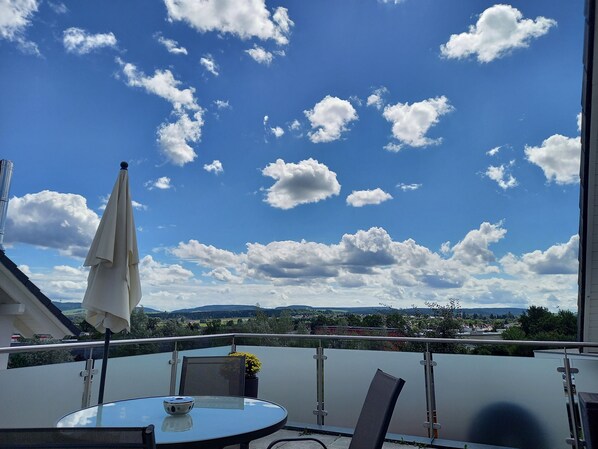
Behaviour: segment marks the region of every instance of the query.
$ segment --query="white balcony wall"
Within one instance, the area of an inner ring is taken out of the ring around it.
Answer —
[[[70,412],[81,408],[83,392],[83,378],[79,373],[85,369],[85,361],[59,364],[2,370],[0,370],[0,426],[4,428],[15,427],[35,427],[54,426],[59,418]]]

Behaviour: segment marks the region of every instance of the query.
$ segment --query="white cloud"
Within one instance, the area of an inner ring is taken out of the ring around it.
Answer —
[[[231,109],[231,107],[228,100],[224,101],[225,100],[215,100],[214,103],[219,110],[224,109]]]
[[[502,147],[503,146],[497,146],[487,151],[486,154],[489,156],[494,156],[498,154]]]
[[[211,54],[206,54],[200,59],[200,63],[207,71],[211,73],[215,76],[219,76],[219,71],[218,73],[219,68],[217,64]]]
[[[388,151],[399,151],[405,144],[414,147],[423,147],[440,143],[442,139],[431,139],[425,136],[429,129],[438,123],[440,117],[454,110],[444,95],[440,97],[432,98],[411,104],[405,103],[398,103],[394,105],[389,105],[384,108],[383,116],[388,121],[392,123],[392,131],[393,135],[400,143],[385,147]]]
[[[241,267],[245,260],[245,255],[239,255],[226,250],[219,249],[211,245],[206,245],[195,240],[190,240],[186,243],[180,242],[176,248],[170,249],[170,253],[179,258],[184,260],[193,262],[204,267],[216,268],[220,267],[237,268]]]
[[[581,132],[582,122],[582,114],[580,111],[577,116],[577,128],[579,132]]]
[[[201,130],[204,123],[202,116],[203,111],[201,110],[195,113],[191,119],[186,113],[181,114],[176,122],[172,123],[164,123],[159,127],[157,132],[158,138],[157,140],[161,151],[168,161],[177,166],[182,166],[194,160],[198,156],[188,142],[198,142],[201,137]]]
[[[422,187],[422,184],[418,184],[414,183],[410,184],[399,183],[396,187],[400,188],[403,191],[413,191],[418,189]]]
[[[273,57],[272,53],[265,50],[264,48],[254,44],[254,47],[244,51],[248,54],[258,63],[268,65],[272,63]]]
[[[536,250],[518,257],[510,253],[501,258],[500,262],[506,273],[513,275],[521,275],[528,276],[533,274],[540,275],[576,274],[578,269],[578,261],[579,239],[578,235],[573,235],[567,243],[557,244],[549,248],[545,251]]]
[[[155,37],[159,43],[160,43],[167,49],[169,53],[174,54],[181,55],[187,55],[188,53],[185,47],[179,46],[178,42],[172,39],[167,38],[163,37],[160,33],[156,33]]]
[[[208,172],[212,172],[217,175],[223,172],[223,167],[222,163],[218,160],[214,160],[211,164],[206,164],[202,167]]]
[[[311,141],[315,143],[329,142],[337,140],[341,137],[341,133],[345,132],[349,123],[358,119],[357,113],[349,101],[327,95],[325,98],[315,105],[313,109],[304,111],[304,113],[309,120],[312,128],[317,130],[308,133]]]
[[[171,181],[172,180],[168,177],[164,176],[154,180],[147,181],[144,185],[149,190],[158,189],[162,190],[166,190],[172,188]]]
[[[201,110],[194,97],[195,88],[191,87],[184,89],[179,89],[180,81],[176,80],[170,70],[156,70],[153,76],[149,77],[142,72],[138,70],[136,66],[130,63],[126,63],[117,57],[117,62],[119,63],[126,78],[127,85],[134,87],[140,87],[144,89],[148,92],[156,95],[170,102],[177,111],[184,109],[193,110]]]
[[[515,161],[514,160],[507,164],[503,164],[499,166],[489,166],[485,173],[486,176],[497,183],[499,187],[505,190],[516,187],[518,185],[517,181],[511,173],[509,172]]]
[[[94,211],[88,208],[86,199],[79,195],[62,193],[45,190],[38,193],[27,194],[22,197],[12,197],[9,202],[5,238],[7,243],[21,242],[45,248],[54,248],[64,255],[82,257],[86,255],[96,230],[99,223],[99,217]]]
[[[384,106],[384,96],[388,93],[388,89],[386,87],[382,87],[374,90],[372,94],[368,96],[367,101],[367,106],[373,106],[377,108],[375,109],[381,110]]]
[[[298,121],[300,120],[294,119],[289,126],[289,130],[293,131],[297,131],[300,130],[301,126],[301,123]]]
[[[68,12],[69,11],[67,7],[64,3],[58,2],[60,3],[48,2],[49,5],[56,14],[64,14]]]
[[[38,11],[39,3],[37,0],[4,0],[0,2],[0,38],[16,43],[22,52],[39,55],[39,51],[36,44],[30,41],[25,38],[25,30],[30,25],[32,16]]]
[[[66,29],[63,33],[63,44],[67,52],[80,55],[87,54],[95,50],[106,47],[111,48],[115,48],[117,44],[117,39],[113,33],[93,34],[88,34],[85,30],[74,27]]]
[[[154,260],[152,256],[146,255],[140,260],[139,267],[140,276],[143,285],[157,286],[170,285],[187,282],[194,277],[194,273],[178,264],[164,264]]]
[[[168,13],[168,20],[173,21],[184,21],[201,33],[213,31],[220,33],[229,33],[237,36],[242,39],[257,38],[263,40],[273,40],[280,45],[288,44],[291,28],[294,24],[288,15],[288,9],[281,7],[277,7],[272,14],[266,9],[265,0],[206,0],[199,2],[192,0],[164,0]]]
[[[296,163],[285,163],[282,159],[278,159],[275,163],[271,163],[262,170],[262,175],[271,177],[277,181],[267,191],[266,202],[275,208],[290,209],[301,204],[317,202],[340,193],[341,187],[336,178],[336,173],[332,171],[325,165],[320,163],[312,158]]]
[[[477,55],[478,62],[489,62],[507,55],[514,49],[528,47],[531,40],[547,33],[551,27],[556,26],[556,21],[541,16],[534,19],[523,19],[522,13],[511,5],[499,4],[486,9],[480,16],[476,24],[469,27],[469,31],[459,34],[453,34],[447,43],[440,46],[442,55],[448,58],[465,58],[471,55]]]
[[[361,207],[365,205],[376,205],[380,204],[385,201],[389,200],[393,198],[391,195],[379,188],[375,188],[377,189],[371,190],[353,191],[346,199],[347,204],[354,207]]]
[[[485,222],[480,225],[479,229],[470,231],[465,238],[452,247],[453,254],[452,259],[457,261],[466,266],[478,267],[476,269],[485,269],[486,265],[495,261],[495,256],[489,249],[489,245],[503,239],[507,231],[502,226],[501,222],[494,224]]]
[[[528,161],[540,167],[543,171],[548,182],[554,181],[558,184],[573,184],[579,182],[579,177],[581,150],[581,142],[579,137],[571,138],[556,134],[543,141],[541,146],[537,147],[529,146],[525,145],[525,154]]]
[[[279,138],[283,136],[285,132],[284,131],[281,127],[277,126],[276,127],[270,128],[270,130],[275,136],[275,137]]]

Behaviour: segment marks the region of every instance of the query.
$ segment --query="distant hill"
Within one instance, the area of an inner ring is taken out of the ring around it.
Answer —
[[[145,313],[158,314],[165,317],[170,316],[193,315],[198,318],[212,316],[216,317],[251,316],[259,308],[269,315],[276,315],[284,310],[293,313],[316,313],[329,311],[335,313],[351,313],[359,315],[363,315],[380,313],[385,314],[396,312],[412,315],[418,313],[428,315],[432,314],[434,310],[427,308],[419,308],[393,309],[386,307],[316,307],[305,305],[298,305],[282,306],[269,309],[250,305],[206,305],[193,308],[180,309],[169,312],[165,312],[143,306]],[[493,315],[499,316],[511,314],[515,316],[521,315],[526,309],[520,308],[462,308],[461,311],[466,315],[476,314],[482,317]],[[67,302],[55,301],[54,304],[64,313],[68,315],[80,313],[84,313],[80,302]]]
[[[52,301],[53,304],[62,312],[66,314],[83,313],[85,312],[82,306],[81,302],[72,302]],[[160,312],[160,311],[147,307],[143,307],[144,311],[148,313],[156,313]]]

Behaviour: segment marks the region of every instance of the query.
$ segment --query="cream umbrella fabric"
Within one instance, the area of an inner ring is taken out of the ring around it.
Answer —
[[[87,310],[86,320],[100,332],[130,330],[130,315],[142,297],[138,266],[139,259],[128,177],[127,163],[123,162],[117,179],[84,264],[91,267],[88,279],[88,285],[82,304],[83,308]]]

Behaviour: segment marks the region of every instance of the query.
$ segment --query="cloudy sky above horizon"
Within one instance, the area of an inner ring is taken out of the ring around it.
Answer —
[[[458,298],[464,307],[541,306],[575,310],[577,297],[578,218],[583,21],[583,0],[534,0],[501,4],[487,1],[387,0],[310,2],[251,0],[62,2],[58,0],[0,0],[0,157],[15,162],[5,237],[6,253],[52,300],[81,301],[88,272],[82,265],[123,159],[128,161],[141,261],[143,306],[166,310],[217,304],[372,306],[408,307]]]

